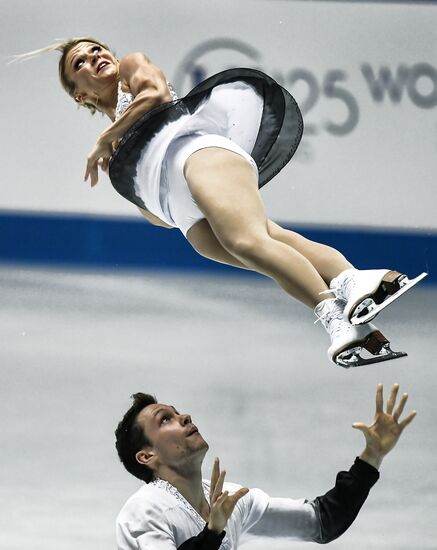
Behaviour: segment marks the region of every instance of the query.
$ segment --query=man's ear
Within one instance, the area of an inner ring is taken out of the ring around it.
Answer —
[[[145,465],[151,468],[157,458],[156,455],[150,447],[148,447],[137,452],[135,456],[138,463]]]

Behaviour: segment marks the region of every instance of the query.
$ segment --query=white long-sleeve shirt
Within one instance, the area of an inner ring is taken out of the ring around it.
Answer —
[[[157,480],[142,487],[126,502],[117,519],[117,542],[119,550],[174,550],[191,537],[198,535],[205,527],[205,521],[172,485],[162,480]],[[310,540],[318,533],[318,520],[313,506],[303,499],[299,500],[271,498],[261,489],[251,489],[237,504],[227,524],[225,536],[219,550],[236,550],[241,537],[250,531],[256,524],[255,534],[267,536],[277,535],[279,527],[282,535],[298,539]],[[232,494],[242,486],[231,483],[224,483],[224,489]],[[209,502],[209,482],[204,480],[203,485],[206,498]]]
[[[348,472],[340,472],[337,476],[335,487],[322,496],[310,501],[305,499],[273,498],[260,489],[251,489],[248,494],[239,500],[227,524],[225,537],[214,541],[213,545],[206,547],[222,550],[237,550],[239,544],[245,536],[286,537],[290,539],[320,542],[327,542],[339,536],[350,526],[366,498],[371,487],[378,480],[379,473],[372,467],[358,459]],[[204,542],[196,542],[192,537],[198,537],[205,527],[206,523],[175,487],[166,481],[159,479],[144,485],[128,499],[117,517],[116,534],[118,550],[175,550],[191,539],[191,548],[205,548]],[[223,489],[232,494],[242,486],[231,483],[225,483]],[[209,481],[203,480],[203,487],[206,499],[209,503]]]

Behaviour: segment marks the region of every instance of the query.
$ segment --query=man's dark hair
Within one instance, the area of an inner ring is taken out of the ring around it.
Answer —
[[[138,414],[147,406],[158,403],[156,399],[153,395],[141,393],[136,393],[131,396],[133,400],[133,404],[125,414],[115,430],[116,440],[116,447],[120,460],[128,471],[136,477],[148,483],[154,480],[154,476],[153,471],[147,466],[139,463],[136,459],[136,453],[145,447],[152,445],[144,433],[143,427],[138,424],[137,419]]]

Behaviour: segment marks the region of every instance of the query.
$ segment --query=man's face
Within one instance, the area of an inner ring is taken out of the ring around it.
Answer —
[[[176,468],[196,459],[202,461],[208,449],[208,445],[192,422],[191,417],[186,414],[181,414],[172,406],[161,404],[154,404],[146,407],[137,415],[137,423],[142,426],[152,446],[152,451],[157,459],[153,464],[153,469],[163,466]]]

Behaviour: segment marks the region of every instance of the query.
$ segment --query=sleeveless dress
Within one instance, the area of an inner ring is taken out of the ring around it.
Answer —
[[[141,116],[129,129],[123,137],[110,162],[109,173],[112,184],[121,195],[134,204],[151,212],[170,225],[179,228],[185,235],[192,224],[204,217],[192,198],[183,175],[183,165],[190,154],[205,147],[222,147],[238,153],[247,159],[258,172],[259,187],[263,186],[285,166],[295,153],[303,133],[303,120],[297,104],[291,94],[266,74],[253,69],[240,68],[223,71],[202,82],[182,98],[178,98],[172,87],[168,84],[172,101],[161,105]],[[123,93],[120,85],[116,115],[120,116],[133,99],[133,95]]]

